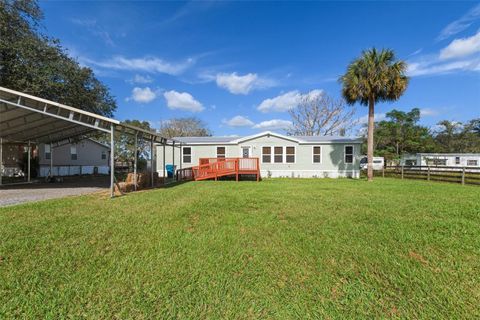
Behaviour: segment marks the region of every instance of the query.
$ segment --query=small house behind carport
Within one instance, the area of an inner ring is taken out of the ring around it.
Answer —
[[[92,139],[84,139],[76,142],[62,144],[54,147],[49,144],[42,143],[38,146],[39,168],[39,176],[44,177],[49,176],[65,176],[91,174],[108,174],[110,169],[109,164],[109,155],[110,147]],[[53,172],[50,174],[50,163],[52,159],[52,153],[54,153],[52,168]]]

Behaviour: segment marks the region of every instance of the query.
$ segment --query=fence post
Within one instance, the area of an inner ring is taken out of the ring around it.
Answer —
[[[465,167],[463,167],[462,172],[462,179],[461,181],[462,185],[465,185]]]
[[[404,179],[404,165],[402,165],[401,168],[401,179]]]
[[[430,166],[426,167],[428,168],[427,179],[429,182],[430,180]]]

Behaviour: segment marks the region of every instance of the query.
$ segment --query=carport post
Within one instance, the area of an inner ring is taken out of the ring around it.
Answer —
[[[115,148],[114,141],[114,135],[115,127],[112,123],[111,125],[110,140],[110,185],[111,197],[112,199],[115,195],[114,184],[114,170],[115,166],[114,155],[114,146]]]
[[[154,147],[153,136],[151,137],[150,150],[150,158],[151,176],[151,186],[153,189],[154,185],[154,168],[153,161],[154,157],[153,155],[154,151]]]
[[[138,147],[137,143],[138,137],[138,130],[135,134],[134,151],[134,190],[137,191],[137,165]]]
[[[172,145],[172,158],[173,174],[173,179],[175,179],[175,143],[173,140]]]
[[[166,157],[165,150],[165,141],[163,141],[163,149],[162,166],[163,166],[162,173],[163,182],[164,184],[166,183],[165,170],[166,161],[165,158]]]
[[[182,164],[183,160],[182,158],[183,154],[182,145],[180,142],[180,158],[179,167],[180,171],[182,168]]]
[[[51,177],[55,176],[53,174],[53,147],[51,141],[50,144],[50,177]]]
[[[31,145],[30,141],[28,141],[28,146],[27,153],[28,151],[27,162],[27,181],[30,182],[31,178]]]
[[[3,138],[0,138],[0,187],[2,184],[3,168]]]

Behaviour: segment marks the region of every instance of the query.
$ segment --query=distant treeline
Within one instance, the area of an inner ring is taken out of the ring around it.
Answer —
[[[394,109],[386,114],[386,119],[375,123],[375,155],[384,157],[387,159],[399,159],[403,154],[410,153],[480,153],[480,118],[473,119],[464,123],[446,120],[441,121],[435,126],[431,128],[420,125],[419,122],[421,115],[420,109],[414,108],[409,112],[405,112]],[[366,140],[362,148],[364,153],[366,152]]]
[[[75,60],[71,58],[57,39],[51,38],[40,32],[43,15],[36,0],[0,0],[0,86],[16,90],[72,106],[106,116],[112,116],[117,104],[106,86],[97,79],[91,69],[82,66]]]

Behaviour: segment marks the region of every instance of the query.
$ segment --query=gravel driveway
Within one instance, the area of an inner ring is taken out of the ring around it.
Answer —
[[[27,202],[31,202],[57,198],[87,194],[95,192],[108,190],[109,184],[109,177],[67,177],[63,182],[53,183],[38,183],[4,186],[0,187],[0,207],[18,204]]]

